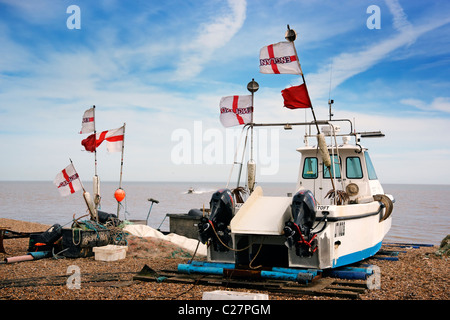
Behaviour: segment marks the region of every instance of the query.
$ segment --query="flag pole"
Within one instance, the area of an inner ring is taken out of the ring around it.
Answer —
[[[312,113],[317,132],[318,145],[321,152],[324,163],[328,170],[329,170],[331,183],[334,191],[336,190],[334,183],[333,173],[331,169],[331,161],[323,134],[321,136],[320,132],[315,114],[312,103],[311,101],[310,106]],[[285,39],[292,43],[295,55],[297,58],[297,60],[302,79],[305,86],[306,91],[309,98],[309,94],[308,92],[305,78],[299,62],[298,56],[294,42],[296,38],[296,32],[287,25],[287,30],[285,35]]]
[[[291,29],[290,28],[288,24],[287,26],[287,30],[285,35],[285,39],[292,43],[292,44],[296,58],[297,56],[297,61],[301,75],[304,84],[309,98],[309,94],[307,90],[307,87],[305,78],[299,62],[298,56],[294,42],[296,38],[296,34],[295,30]],[[317,133],[319,134],[320,132],[314,110],[311,102],[310,108],[311,108],[312,113],[315,125],[316,125]]]
[[[86,192],[84,186],[80,177],[79,178],[79,179],[83,192]],[[72,161],[71,158],[69,158],[70,162],[74,169],[74,171],[78,174]]]
[[[97,171],[97,161],[96,132],[96,128],[95,121],[96,123],[95,109],[95,105],[93,105],[93,109],[94,127],[95,146],[94,153],[94,172],[95,170],[93,181],[94,201],[94,205],[96,213],[98,213],[98,209],[100,202],[100,192],[99,179]],[[98,223],[98,214],[96,214],[96,219]]]
[[[126,125],[124,122],[123,129],[123,139],[122,143],[121,160],[121,164],[120,175],[119,188],[121,188],[122,184],[122,178],[123,166],[124,150],[125,131],[125,127]]]
[[[90,214],[91,220],[96,220],[98,223],[98,217],[96,209],[94,208],[92,200],[89,193],[87,192],[86,191],[82,182],[81,178],[78,176],[83,192],[83,197],[87,206],[88,210]],[[69,159],[71,164],[75,172],[78,174],[72,161],[70,157]]]
[[[95,176],[97,176],[97,155],[96,146],[95,148],[94,153],[94,157],[95,161],[94,159],[95,169]],[[95,118],[96,120],[95,115],[95,105],[93,105],[93,110],[94,126],[94,137],[96,137],[96,133]]]
[[[121,160],[120,176],[119,185],[119,189],[122,189],[122,178],[123,166],[124,148],[125,133],[125,129],[126,123],[124,123],[123,128],[123,139],[122,143]],[[117,218],[119,217],[120,203],[118,200],[117,213]]]

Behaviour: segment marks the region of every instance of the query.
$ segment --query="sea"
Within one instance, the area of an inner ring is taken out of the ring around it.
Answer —
[[[217,190],[226,187],[225,183],[215,182],[129,182],[123,181],[121,186],[126,194],[125,199],[119,204],[114,197],[114,192],[119,186],[117,182],[101,182],[100,192],[101,196],[101,203],[100,210],[118,215],[120,220],[147,220],[147,224],[153,228],[163,231],[169,231],[169,219],[167,214],[185,214],[191,209],[209,208],[209,202],[213,193]],[[385,193],[393,195],[395,199],[392,226],[384,241],[389,242],[395,242],[439,245],[442,239],[450,233],[450,185],[421,185],[399,184],[383,184]],[[87,208],[81,191],[64,197],[60,196],[55,185],[50,181],[0,181],[0,217],[50,225],[57,224],[64,226],[70,226],[73,220],[87,214]],[[284,196],[295,191],[295,183],[260,183],[266,196]],[[92,183],[83,181],[86,191],[92,194]],[[151,206],[150,197],[159,201]],[[191,187],[195,191],[191,193],[187,192]]]

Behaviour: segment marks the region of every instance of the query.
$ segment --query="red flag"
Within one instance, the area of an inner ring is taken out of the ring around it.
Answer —
[[[123,144],[124,134],[124,127],[119,127],[121,128],[100,132],[102,133],[93,134],[82,140],[81,144],[84,146],[86,151],[94,152],[101,143],[106,140],[107,142],[107,150],[110,152],[120,152]]]
[[[291,109],[304,108],[311,108],[312,106],[307,89],[304,83],[299,86],[295,86],[282,90],[281,92],[284,99],[284,107]]]
[[[99,141],[96,141],[95,134],[92,134],[86,138],[82,140],[81,144],[85,147],[85,150],[90,152],[94,152],[99,145],[100,145],[103,140]]]

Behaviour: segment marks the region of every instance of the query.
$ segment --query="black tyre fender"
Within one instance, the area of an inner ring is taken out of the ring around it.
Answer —
[[[393,203],[389,197],[383,194],[378,194],[373,196],[374,200],[377,201],[381,202],[385,207],[385,212],[383,216],[381,217],[380,218],[379,222],[381,222],[387,219],[391,214],[393,210]]]

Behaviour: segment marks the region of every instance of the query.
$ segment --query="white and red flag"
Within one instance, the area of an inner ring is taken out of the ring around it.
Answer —
[[[72,194],[81,189],[82,189],[82,185],[78,175],[72,163],[56,175],[53,183],[56,185],[61,196],[66,196]]]
[[[93,134],[86,138],[82,140],[81,144],[84,146],[86,151],[94,152],[101,143],[106,140],[107,142],[107,148],[108,152],[120,152],[122,149],[124,137],[124,125],[121,128],[104,131],[100,133]]]
[[[252,96],[250,95],[239,96],[230,96],[222,97],[220,101],[220,121],[224,127],[228,127],[251,123],[252,121],[253,108],[252,103]]]
[[[95,107],[93,107],[85,111],[84,115],[83,113],[82,123],[82,127],[80,132],[78,133],[83,134],[93,132],[95,131],[95,127],[94,110]]]
[[[267,74],[302,74],[302,72],[294,46],[293,42],[283,41],[285,42],[281,42],[263,47],[260,51],[260,72]]]

